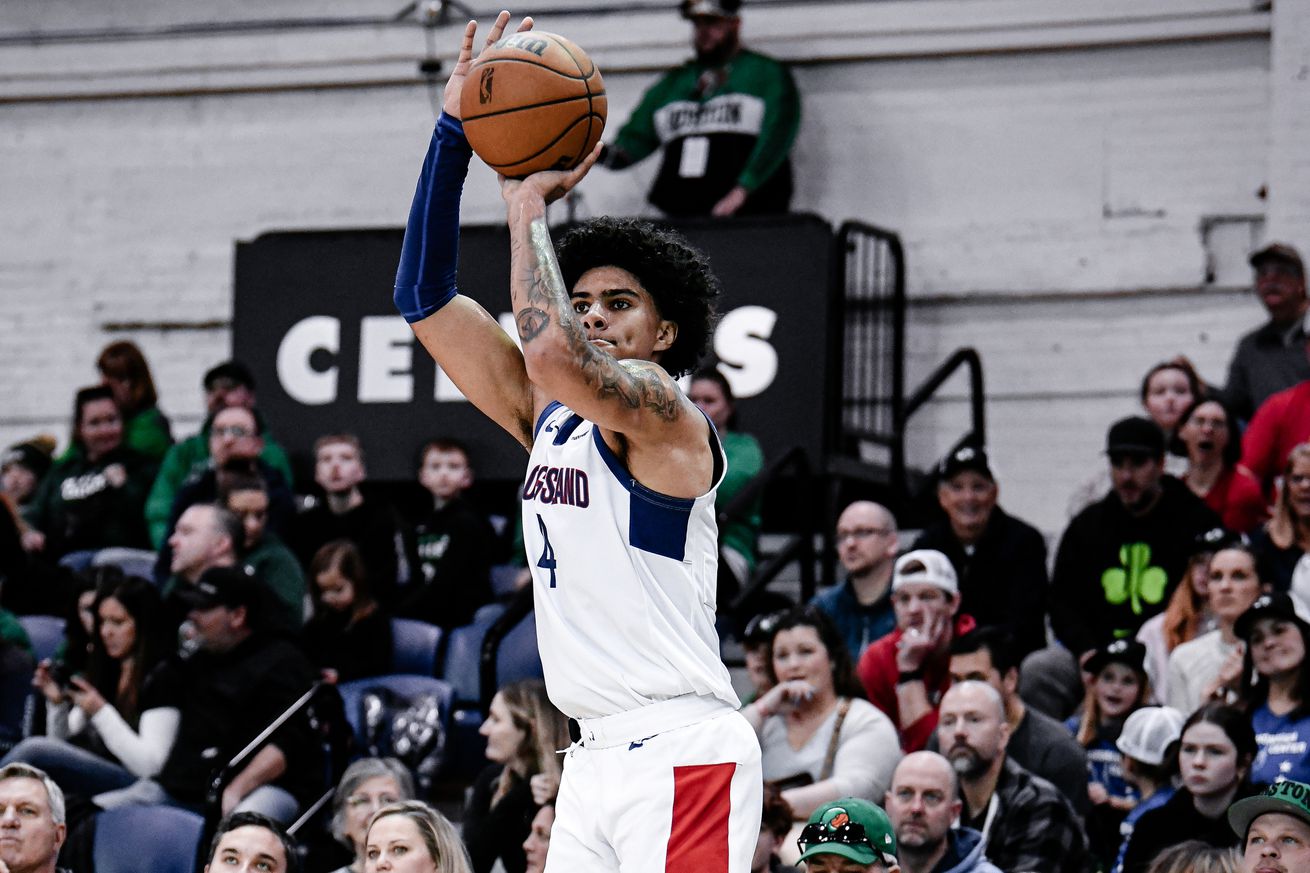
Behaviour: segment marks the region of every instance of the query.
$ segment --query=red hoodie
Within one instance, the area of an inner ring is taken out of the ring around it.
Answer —
[[[937,725],[938,713],[936,708],[942,696],[950,685],[949,654],[930,656],[923,664],[925,686],[934,709],[911,724],[902,726],[896,689],[900,674],[896,661],[897,645],[903,632],[898,628],[868,646],[859,659],[858,674],[870,702],[883,711],[897,727],[903,750],[908,753],[924,749]],[[956,616],[952,637],[958,637],[974,629],[976,622],[971,616],[961,614]]]

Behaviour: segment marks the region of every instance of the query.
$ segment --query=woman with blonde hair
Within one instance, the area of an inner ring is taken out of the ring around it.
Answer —
[[[1239,859],[1236,851],[1230,848],[1219,848],[1198,840],[1189,840],[1167,849],[1159,854],[1148,869],[1147,873],[1240,873]]]
[[[1282,483],[1271,520],[1253,537],[1252,546],[1258,558],[1262,577],[1275,591],[1289,591],[1304,602],[1310,603],[1310,573],[1298,572],[1298,565],[1310,550],[1310,441],[1296,445],[1290,452],[1282,471]]]
[[[379,809],[370,822],[365,840],[365,873],[472,873],[469,860],[455,827],[444,816],[421,801],[409,800],[392,804]]]
[[[477,777],[463,815],[463,835],[475,873],[488,873],[499,857],[507,873],[524,873],[527,863],[523,848],[539,806],[553,801],[563,772],[559,752],[570,745],[566,719],[551,705],[543,681],[532,679],[506,685],[493,697],[487,717],[479,731],[487,740],[486,756],[491,764]]]

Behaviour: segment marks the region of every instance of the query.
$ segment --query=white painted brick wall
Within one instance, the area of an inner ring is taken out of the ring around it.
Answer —
[[[911,296],[911,384],[959,344],[981,348],[987,373],[992,443],[1009,507],[1051,532],[1062,528],[1068,491],[1094,469],[1106,422],[1136,409],[1136,384],[1149,364],[1180,351],[1191,355],[1207,378],[1220,382],[1233,340],[1260,320],[1259,306],[1237,289],[1201,294],[1207,260],[1199,226],[1208,215],[1264,215],[1258,189],[1270,184],[1270,225],[1302,245],[1310,245],[1310,160],[1303,145],[1310,115],[1305,66],[1310,37],[1308,4],[1278,4],[1272,43],[1248,4],[1219,0],[1198,4],[1234,19],[1234,34],[1180,42],[1116,43],[942,56],[914,33],[945,6],[1023,23],[1056,13],[1036,0],[876,4],[899,24],[870,39],[868,55],[796,66],[807,106],[797,152],[798,206],[838,221],[852,217],[897,229],[907,244]],[[0,445],[43,429],[64,437],[72,390],[94,379],[93,359],[103,343],[128,335],[142,345],[155,369],[165,410],[187,434],[200,416],[200,373],[228,353],[234,242],[271,230],[395,226],[403,221],[432,118],[429,92],[419,85],[100,101],[4,102],[46,58],[72,64],[81,49],[0,44],[0,338],[6,402],[0,409]],[[631,212],[654,168],[650,162],[626,174],[597,173],[586,183],[583,213]],[[814,16],[859,4],[822,3],[762,16],[756,31],[772,51],[805,53]],[[966,411],[958,391],[930,407],[913,429],[913,456],[926,463],[954,438]],[[159,40],[87,48],[105,65],[180,66],[201,42]],[[94,25],[185,21],[174,4],[151,2],[132,9],[95,5]],[[466,222],[500,221],[503,214],[492,175],[474,170],[465,197]],[[622,69],[607,75],[613,119],[622,120],[654,73]],[[26,26],[76,27],[76,17],[34,0],[12,0]],[[418,51],[389,32],[351,34],[322,45],[379,45],[376,53]],[[110,333],[105,325],[132,321],[217,322],[219,327]],[[667,44],[681,23],[652,27],[649,51],[665,65],[677,55]],[[1155,0],[1181,26],[1211,26],[1176,0]],[[258,44],[271,57],[294,57],[301,33]],[[1112,6],[1128,17],[1141,4],[1088,2],[1080,6],[1093,18]],[[228,1],[220,11],[238,18],[243,4]],[[979,26],[978,49],[995,35]]]

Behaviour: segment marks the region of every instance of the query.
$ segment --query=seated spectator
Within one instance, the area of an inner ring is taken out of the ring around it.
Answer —
[[[243,407],[228,407],[214,414],[209,432],[209,464],[193,469],[192,474],[177,491],[168,525],[170,537],[177,520],[188,507],[200,503],[220,502],[222,480],[232,476],[250,477],[258,476],[266,483],[269,502],[266,514],[265,528],[280,535],[286,531],[295,512],[295,501],[287,482],[276,469],[259,458],[263,442],[261,427],[253,410]],[[160,577],[171,560],[170,544],[166,541],[160,551],[155,574]]]
[[[811,816],[799,839],[801,851],[800,860],[804,862],[806,873],[898,873],[900,869],[897,859],[897,845],[892,824],[882,809],[864,798],[844,797],[822,805]]]
[[[826,613],[839,630],[852,660],[857,662],[867,647],[895,629],[896,619],[891,600],[892,573],[899,544],[896,519],[890,511],[876,502],[860,500],[849,504],[838,518],[834,540],[838,558],[846,575],[846,580],[816,593],[811,602]]]
[[[1079,513],[1062,534],[1055,561],[1050,595],[1052,628],[1063,649],[1048,649],[1034,654],[1023,671],[1051,687],[1033,689],[1038,698],[1024,689],[1025,700],[1049,713],[1069,708],[1068,698],[1082,699],[1081,681],[1076,665],[1103,641],[1136,634],[1143,623],[1161,611],[1176,586],[1182,581],[1197,535],[1220,525],[1217,516],[1180,481],[1164,474],[1165,437],[1157,424],[1144,418],[1126,418],[1115,423],[1108,431],[1106,447],[1113,488],[1104,498]]]
[[[415,794],[412,776],[406,767],[394,758],[363,758],[352,763],[346,770],[339,782],[333,797],[332,835],[352,852],[353,861],[332,873],[365,873],[366,867],[365,841],[369,822],[379,809],[401,801],[414,799]]]
[[[983,834],[988,860],[1004,871],[1042,871],[1046,873],[1084,873],[1088,859],[1087,844],[1078,815],[1068,801],[1051,783],[1024,770],[1005,753],[1010,731],[1004,717],[1002,697],[989,685],[972,680],[951,686],[943,698],[937,732],[939,745],[959,776],[964,803],[959,823]]]
[[[1220,400],[1213,396],[1203,396],[1193,403],[1182,413],[1171,450],[1187,457],[1188,466],[1180,479],[1219,516],[1224,527],[1237,533],[1250,533],[1268,518],[1267,504],[1258,481],[1244,468],[1238,466],[1240,451],[1236,420]]]
[[[1144,376],[1140,385],[1140,401],[1146,416],[1164,433],[1166,445],[1174,438],[1181,414],[1205,392],[1205,386],[1187,357],[1180,355],[1172,359],[1157,363]],[[1075,515],[1099,500],[1112,486],[1112,477],[1103,465],[1089,480],[1076,490],[1070,504],[1070,514]],[[1181,457],[1166,455],[1162,457],[1163,471],[1179,477],[1187,467]]]
[[[1168,707],[1145,707],[1130,714],[1115,744],[1123,756],[1123,776],[1137,791],[1140,800],[1127,814],[1120,826],[1120,842],[1114,863],[1110,870],[1114,873],[1122,873],[1124,854],[1138,821],[1144,814],[1165,804],[1175,793],[1174,779],[1178,775],[1177,747],[1185,719],[1183,715]]]
[[[776,685],[771,668],[771,641],[778,622],[787,612],[782,611],[761,614],[754,617],[746,623],[741,642],[747,676],[750,682],[751,691],[743,701],[743,705],[753,702]]]
[[[980,625],[1008,628],[1021,655],[1043,648],[1046,643],[1046,597],[1049,585],[1045,539],[1033,526],[1004,512],[997,504],[999,489],[983,448],[964,445],[941,463],[936,497],[946,517],[929,525],[915,542],[913,549],[932,549],[944,553],[951,561],[959,580],[962,613],[972,616]]]
[[[1088,793],[1093,806],[1085,821],[1091,852],[1105,865],[1114,859],[1121,841],[1118,836],[1122,820],[1135,806],[1139,798],[1135,788],[1124,776],[1122,754],[1116,745],[1126,719],[1150,700],[1150,689],[1145,670],[1145,647],[1135,641],[1117,640],[1097,649],[1082,667],[1093,678],[1088,685],[1082,710],[1068,721],[1067,726],[1087,752],[1088,770]]]
[[[1182,785],[1170,800],[1139,818],[1123,854],[1124,873],[1145,873],[1155,858],[1165,849],[1191,839],[1197,839],[1220,848],[1235,847],[1239,841],[1228,826],[1225,815],[1232,802],[1253,794],[1248,779],[1257,744],[1248,719],[1242,712],[1213,701],[1194,712],[1186,721],[1181,734],[1179,757]]]
[[[372,593],[366,569],[357,547],[348,540],[335,540],[324,545],[310,563],[310,574],[313,581],[313,616],[304,629],[305,650],[314,664],[331,682],[344,682],[390,673],[393,641],[390,618],[383,612]]]
[[[380,809],[370,822],[366,836],[367,870],[403,870],[407,873],[472,873],[469,860],[455,827],[440,813],[420,801],[401,801]]]
[[[1243,703],[1250,714],[1258,749],[1251,771],[1251,782],[1258,785],[1287,780],[1310,782],[1310,670],[1307,666],[1306,655],[1310,642],[1310,624],[1289,595],[1276,593],[1262,596],[1238,620],[1234,632],[1245,648],[1242,677],[1255,676],[1254,684],[1242,683]]]
[[[771,666],[777,685],[742,711],[760,738],[764,779],[777,785],[796,816],[807,816],[824,803],[840,796],[881,797],[889,785],[893,768],[901,756],[894,727],[885,715],[859,696],[846,649],[824,612],[807,605],[783,617],[776,626],[771,648]]]
[[[485,515],[470,505],[463,495],[473,482],[473,472],[466,448],[454,439],[438,439],[424,445],[418,477],[421,485],[432,495],[432,511],[413,525],[410,548],[411,578],[399,598],[398,613],[447,628],[459,627],[470,622],[477,608],[494,600],[490,582],[490,570],[496,551],[496,535]]]
[[[1241,465],[1259,482],[1267,498],[1273,498],[1276,492],[1275,481],[1293,447],[1310,440],[1310,378],[1265,399],[1255,413],[1242,436]],[[1305,353],[1310,356],[1310,341],[1305,346]]]
[[[158,773],[173,744],[179,722],[177,672],[166,660],[172,651],[171,628],[165,625],[160,597],[154,586],[142,578],[117,576],[110,578],[94,592],[92,648],[83,673],[55,673],[49,660],[38,665],[32,683],[47,700],[47,736],[26,738],[5,757],[5,763],[17,761],[41,767],[75,795],[88,796],[126,786],[139,778],[152,778]]]
[[[1147,873],[1240,873],[1236,851],[1231,848],[1218,848],[1197,840],[1188,840],[1161,852],[1150,866]]]
[[[506,873],[524,873],[528,861],[522,847],[530,835],[532,822],[539,807],[555,801],[562,770],[558,752],[570,744],[566,718],[552,706],[541,680],[523,680],[502,687],[494,696],[479,733],[487,739],[486,756],[492,763],[481,772],[473,784],[462,818],[462,835],[475,873],[490,873],[498,860]]]
[[[220,473],[218,479],[221,503],[242,521],[244,540],[241,550],[245,565],[251,567],[274,595],[281,607],[278,616],[272,617],[279,626],[291,632],[299,631],[305,620],[308,592],[304,574],[296,557],[275,533],[268,529],[270,498],[267,481],[257,473]]]
[[[153,548],[161,548],[167,539],[175,498],[178,491],[192,475],[210,466],[210,433],[214,416],[226,407],[237,406],[254,410],[256,406],[255,383],[249,369],[237,361],[227,361],[206,372],[203,382],[207,418],[199,433],[173,445],[165,455],[146,504],[146,519]],[[289,487],[294,482],[289,460],[284,450],[273,441],[256,412],[262,436],[262,449],[258,452],[259,459],[276,469]]]
[[[1262,579],[1276,591],[1289,591],[1305,603],[1310,604],[1310,578],[1297,579],[1298,566],[1310,549],[1310,443],[1302,443],[1291,450],[1283,468],[1283,484],[1275,504],[1273,516],[1263,529],[1252,538],[1252,547],[1257,556]]]
[[[1243,856],[1242,873],[1285,873],[1310,869],[1310,785],[1289,780],[1271,785],[1262,795],[1238,801],[1228,810],[1228,821],[1241,841]]]
[[[158,408],[158,397],[154,381],[148,364],[140,349],[132,341],[117,341],[105,346],[96,361],[104,384],[109,387],[122,415],[125,446],[159,463],[173,442],[169,420]]]
[[[196,583],[179,592],[191,608],[188,618],[194,627],[197,651],[181,663],[178,707],[180,712],[177,739],[155,779],[141,780],[125,788],[96,795],[95,802],[102,810],[130,804],[167,803],[201,811],[214,775],[310,688],[315,675],[311,665],[294,645],[264,631],[269,595],[254,577],[235,567],[209,568]],[[318,744],[309,733],[305,718],[291,718],[231,777],[221,795],[221,812],[258,811],[278,821],[291,821],[300,805],[317,797],[323,773]]]
[[[302,564],[307,568],[320,548],[332,540],[347,539],[355,543],[363,559],[374,595],[385,605],[392,602],[398,575],[397,550],[398,523],[391,507],[377,498],[366,499],[360,487],[367,476],[362,448],[357,438],[350,434],[335,434],[318,438],[314,445],[315,481],[322,490],[324,498],[313,502],[295,516],[288,542]]]
[[[53,437],[44,435],[12,445],[0,457],[0,493],[8,498],[14,508],[21,511],[28,505],[35,495],[39,484],[51,467],[55,442]]]
[[[526,861],[525,873],[544,873],[546,858],[548,852],[551,832],[555,817],[555,808],[552,802],[540,807],[532,820],[530,833],[522,846]],[[751,873],[758,873],[753,868]]]
[[[932,550],[915,550],[900,557],[893,567],[892,600],[898,628],[867,647],[858,664],[859,677],[871,702],[890,717],[899,734],[904,752],[922,750],[936,727],[938,702],[950,683],[949,667],[951,640],[975,628],[973,618],[959,613],[958,581],[947,556]]]
[[[24,547],[54,561],[74,551],[92,551],[111,546],[143,549],[149,545],[141,513],[156,468],[148,459],[123,445],[122,420],[109,387],[95,386],[78,390],[75,401],[70,453],[52,466],[23,515],[30,528],[24,535]]]
[[[1248,546],[1240,542],[1230,542],[1213,555],[1210,562],[1209,605],[1219,624],[1217,629],[1190,642],[1179,645],[1170,656],[1168,664],[1168,705],[1180,712],[1191,713],[1218,692],[1240,684],[1242,653],[1235,631],[1236,623],[1262,593],[1261,579],[1257,576],[1255,559]]]
[[[722,518],[724,511],[753,479],[764,470],[765,460],[762,448],[755,437],[739,430],[735,396],[728,381],[717,367],[706,367],[694,373],[687,397],[711,420],[723,447],[727,469],[716,493],[715,510],[720,516],[719,541],[719,569],[717,602],[720,612],[724,611],[749,580],[756,566],[758,537],[762,522],[762,493],[744,510],[725,522]]]
[[[985,858],[982,836],[979,832],[955,824],[963,807],[959,794],[958,780],[950,761],[935,752],[921,751],[906,756],[898,765],[884,803],[895,834],[898,858],[902,873],[933,873],[938,870],[953,873],[1000,873],[999,869]]]
[[[1209,562],[1216,548],[1233,538],[1224,528],[1215,528],[1198,536],[1181,584],[1177,586],[1164,611],[1143,624],[1135,638],[1147,648],[1146,667],[1156,702],[1168,700],[1167,664],[1169,655],[1182,643],[1190,641],[1217,628],[1217,621],[1209,607]]]
[[[1088,792],[1088,763],[1086,751],[1070,734],[1063,724],[1037,710],[1027,706],[1019,695],[1020,668],[1007,632],[996,628],[978,628],[953,640],[949,670],[952,684],[968,681],[982,681],[994,688],[1002,697],[1005,715],[1010,734],[1006,749],[1008,756],[1024,769],[1051,782],[1068,798],[1079,816],[1085,816],[1090,806]],[[932,746],[937,750],[934,736]]]
[[[782,873],[789,869],[781,860],[778,854],[791,830],[795,816],[790,806],[783,798],[781,792],[776,786],[767,783],[764,787],[760,833],[750,867],[750,873]],[[531,853],[527,873],[534,873]]]
[[[301,865],[295,842],[277,822],[265,816],[251,812],[239,812],[227,816],[218,823],[204,868],[205,873],[217,873],[221,870],[256,871],[263,873],[299,873]]]
[[[239,564],[241,547],[244,541],[244,528],[241,520],[225,508],[214,504],[197,504],[186,509],[179,518],[169,539],[169,574],[160,589],[165,601],[165,610],[169,623],[176,627],[182,624],[189,609],[188,605],[180,599],[182,592],[195,585],[207,570],[217,567],[231,567]]]
[[[65,802],[62,790],[50,777],[38,768],[19,763],[14,763],[0,767],[0,848],[0,866],[9,873],[69,873],[56,867],[60,849],[66,837]]]
[[[1249,421],[1257,408],[1270,396],[1310,377],[1310,365],[1303,351],[1308,338],[1302,323],[1308,308],[1302,259],[1296,249],[1284,243],[1273,243],[1253,253],[1249,259],[1254,271],[1254,289],[1268,313],[1268,322],[1239,339],[1229,366],[1224,395],[1238,418]]]

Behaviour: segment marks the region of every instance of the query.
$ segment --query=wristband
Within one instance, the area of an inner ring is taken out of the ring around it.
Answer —
[[[912,671],[900,672],[896,684],[899,685],[924,680],[924,670],[922,668]]]
[[[405,233],[393,296],[396,307],[407,322],[412,324],[430,316],[455,297],[458,260],[460,196],[472,154],[460,121],[443,113],[436,124],[415,193]]]

